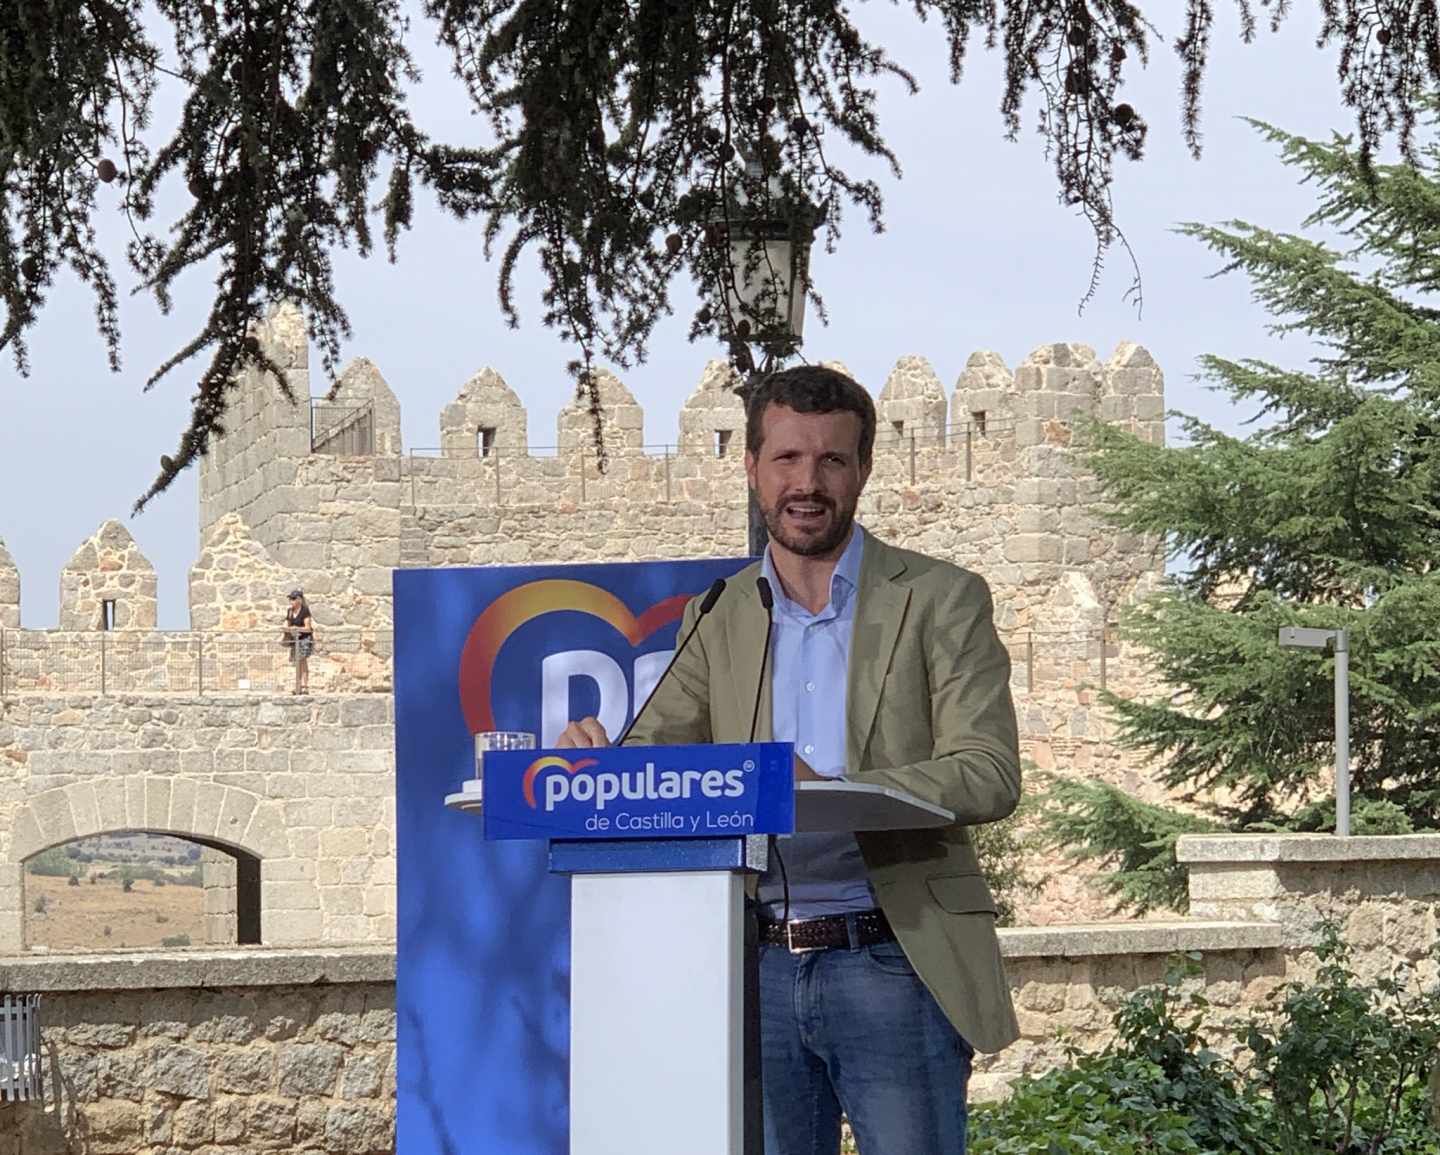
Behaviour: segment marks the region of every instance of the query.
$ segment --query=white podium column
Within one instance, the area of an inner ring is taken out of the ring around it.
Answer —
[[[579,874],[572,877],[570,1153],[578,1155],[741,1155],[743,1138],[743,875],[733,871]]]

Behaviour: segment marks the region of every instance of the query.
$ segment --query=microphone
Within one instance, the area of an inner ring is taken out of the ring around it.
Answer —
[[[690,629],[674,652],[669,662],[647,697],[628,725],[613,745],[621,746],[642,716],[658,690],[670,673],[675,663],[684,651],[697,631],[702,620],[714,607],[723,593],[727,583],[724,578],[718,578],[709,588],[700,603],[696,617]]]
[[[758,716],[765,684],[765,677],[768,665],[773,626],[773,594],[769,581],[762,575],[756,578],[756,587],[763,607],[767,615],[767,626],[754,705],[749,741],[754,743],[758,720]]]

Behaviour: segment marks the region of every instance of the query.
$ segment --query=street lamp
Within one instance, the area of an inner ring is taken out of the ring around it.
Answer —
[[[1348,630],[1301,627],[1284,627],[1279,630],[1280,647],[1323,651],[1333,646],[1335,658],[1334,687],[1336,834],[1343,837],[1350,835],[1350,820]]]
[[[717,241],[723,240],[726,259],[720,271],[719,295],[725,314],[732,359],[745,376],[738,391],[748,411],[749,401],[760,381],[778,368],[802,344],[810,252],[820,213],[810,202],[789,196],[774,175],[767,180],[758,159],[747,159],[744,176],[723,212],[711,220]],[[750,494],[747,539],[751,556],[763,554],[769,537],[754,494]],[[763,355],[758,367],[749,346],[757,346]]]

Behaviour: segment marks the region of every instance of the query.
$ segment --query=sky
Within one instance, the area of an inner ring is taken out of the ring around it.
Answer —
[[[1254,117],[1312,138],[1352,129],[1335,81],[1336,49],[1317,50],[1318,4],[1300,4],[1281,31],[1242,45],[1233,6],[1219,5],[1203,105],[1204,154],[1192,160],[1180,134],[1179,65],[1168,44],[1153,46],[1150,68],[1135,72],[1122,93],[1150,123],[1146,158],[1116,165],[1115,210],[1141,265],[1144,312],[1124,298],[1132,276],[1124,252],[1112,251],[1099,294],[1079,315],[1093,252],[1089,226],[1059,201],[1030,100],[1021,138],[1007,142],[998,109],[1004,86],[1001,59],[975,40],[961,87],[951,87],[942,27],[919,22],[910,7],[871,3],[858,16],[921,81],[915,97],[892,81],[881,85],[880,126],[904,167],[898,183],[877,167],[886,200],[886,232],[875,236],[859,212],[848,214],[836,253],[815,252],[811,270],[829,311],[829,326],[807,317],[804,354],[809,360],[841,361],[876,394],[899,356],[927,356],[949,393],[972,351],[996,350],[1012,368],[1037,346],[1066,341],[1088,343],[1103,361],[1123,339],[1144,344],[1165,371],[1168,405],[1233,431],[1249,416],[1194,379],[1197,356],[1211,352],[1301,366],[1315,352],[1301,337],[1275,338],[1241,276],[1214,277],[1219,259],[1173,230],[1179,222],[1240,219],[1281,230],[1296,229],[1314,202],[1243,117]],[[148,374],[198,329],[213,290],[206,270],[191,270],[166,316],[148,296],[124,298],[122,372],[109,372],[86,289],[71,279],[57,285],[30,342],[32,374],[21,378],[6,352],[0,361],[0,535],[21,570],[23,626],[52,629],[58,621],[59,571],[80,544],[109,517],[123,521],[158,571],[161,628],[187,628],[187,572],[198,550],[197,470],[192,469],[136,518],[129,512],[179,438],[200,363],[192,361],[144,393]],[[481,228],[440,214],[421,192],[396,265],[341,253],[335,281],[355,331],[343,355],[374,360],[400,401],[406,449],[437,445],[439,413],[471,375],[488,364],[500,372],[528,407],[531,444],[553,445],[556,414],[571,394],[565,367],[575,351],[540,323],[539,279],[530,272],[520,279],[521,328],[510,330],[497,307],[495,264],[483,260]],[[678,409],[720,347],[686,339],[693,298],[678,284],[674,315],[657,326],[647,363],[619,373],[646,411],[646,442],[674,442]],[[415,94],[416,121],[439,138],[477,141],[480,128],[417,10],[410,41],[423,75]],[[134,283],[123,263],[125,225],[117,213],[104,220],[102,235],[124,292]],[[161,95],[151,139],[171,128],[175,94]],[[312,393],[327,388],[312,351]]]

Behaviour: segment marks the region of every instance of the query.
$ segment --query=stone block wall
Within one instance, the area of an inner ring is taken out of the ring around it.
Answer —
[[[55,960],[0,961],[0,989],[42,990],[42,1046],[46,1085],[44,1101],[0,1105],[0,1155],[157,1155],[196,1150],[206,1152],[321,1151],[337,1155],[376,1155],[394,1150],[395,1051],[394,960],[389,952],[314,953],[259,952],[247,955],[115,956],[78,963]]]
[[[241,513],[260,541],[270,544],[276,531],[271,521],[295,500],[294,477],[299,462],[310,455],[309,375],[306,324],[302,314],[290,305],[277,307],[256,334],[271,358],[282,368],[291,397],[287,398],[281,383],[255,371],[247,371],[236,381],[226,422],[225,451],[215,447],[200,460],[201,526],[208,526],[230,512]]]
[[[1440,939],[1437,906],[1440,902],[1440,834],[1389,836],[1263,835],[1185,836],[1178,841],[1177,858],[1188,867],[1191,911],[1199,917],[1264,921],[1280,926],[1291,944],[1313,944],[1317,925],[1323,918],[1337,923],[1361,974],[1376,977],[1396,961],[1412,963],[1421,982],[1440,981],[1440,967],[1429,953]]]
[[[157,577],[153,567],[124,526],[115,520],[108,520],[81,545],[62,570],[60,597],[60,630],[95,630],[106,628],[102,618],[104,602],[114,601],[114,615],[108,627],[120,631],[155,630],[157,623]]]
[[[201,860],[203,899],[204,943],[214,946],[234,946],[237,940],[237,861],[234,856],[206,846],[202,851]]]
[[[6,769],[6,787],[0,794],[0,953],[23,951],[23,862],[37,852],[88,835],[133,829],[200,839],[260,858],[261,941],[266,944],[390,941],[395,935],[393,702],[384,695],[274,700],[245,696],[170,699],[14,697],[0,705],[0,766]]]
[[[20,629],[20,578],[18,570],[2,539],[0,539],[0,629]]]
[[[399,407],[378,368],[362,360],[343,372],[334,398],[376,406],[376,453],[363,456],[312,454],[296,432],[303,416],[281,398],[277,383],[252,374],[237,382],[239,418],[216,444],[201,478],[203,527],[237,514],[275,565],[328,609],[336,623],[387,629],[390,615],[388,571],[397,566],[716,555],[745,548],[744,416],[729,365],[713,361],[680,411],[677,443],[670,447],[644,445],[644,415],[623,382],[607,371],[596,372],[606,466],[602,473],[588,397],[574,396],[559,413],[552,452],[530,451],[526,411],[500,373],[486,367],[469,380],[439,418],[439,448],[403,454],[398,442]],[[990,579],[998,604],[1023,628],[1063,574],[1083,573],[1107,609],[1125,601],[1137,580],[1160,569],[1153,542],[1116,534],[1097,517],[1096,493],[1074,454],[1078,416],[1102,417],[1156,440],[1163,438],[1163,375],[1144,349],[1124,342],[1104,364],[1083,344],[1038,347],[1013,373],[993,352],[972,355],[950,400],[928,360],[903,356],[877,394],[877,459],[860,518],[881,537],[974,567]],[[281,309],[261,336],[282,364],[297,366],[293,388],[305,386],[303,318]]]

